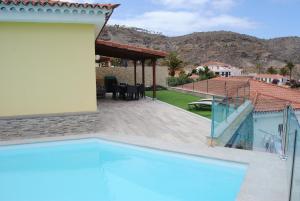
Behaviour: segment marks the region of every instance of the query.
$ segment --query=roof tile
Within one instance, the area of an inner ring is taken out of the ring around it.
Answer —
[[[45,6],[47,5],[52,6],[56,6],[62,7],[64,6],[69,7],[73,7],[80,8],[78,7],[87,8],[93,8],[98,9],[96,8],[102,9],[104,8],[109,9],[113,9],[119,6],[119,4],[98,4],[80,3],[66,2],[62,1],[44,0],[1,0],[0,2],[7,5],[13,4],[14,5],[19,5],[21,4],[26,6],[30,5],[35,6]]]

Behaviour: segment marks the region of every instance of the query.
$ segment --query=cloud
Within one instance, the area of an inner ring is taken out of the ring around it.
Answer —
[[[168,7],[165,8],[175,9],[177,8],[180,9],[185,9],[198,8],[203,6],[211,0],[153,0],[151,1],[157,4],[161,4]]]
[[[189,9],[200,10],[208,9],[212,10],[213,9],[218,10],[222,10],[224,11],[229,9],[236,5],[236,3],[240,0],[152,0],[152,2],[166,6],[165,8],[168,9],[178,9],[185,10]]]
[[[211,5],[213,9],[221,11],[225,11],[229,10],[234,7],[237,3],[237,0],[213,0],[212,2],[211,0]]]
[[[167,35],[175,36],[199,31],[205,31],[230,28],[231,29],[249,29],[254,28],[258,25],[246,18],[240,18],[224,14],[220,15],[211,16],[204,15],[196,12],[182,11],[168,11],[163,10],[157,11],[147,12],[139,16],[136,16],[132,18],[122,19],[112,19],[109,24],[118,24],[127,26],[132,27],[138,27],[150,30],[155,31],[161,32]]]
[[[241,31],[245,29],[254,29],[258,24],[245,17],[239,17],[231,15],[229,12],[243,0],[147,0],[149,3],[154,5],[151,10],[138,14],[134,13],[128,17],[123,16],[118,18],[112,18],[109,20],[109,24],[117,24],[132,27],[138,27],[157,32],[161,32],[165,35],[174,36],[202,31],[223,30]],[[92,3],[100,0],[68,0],[74,2],[85,2]]]

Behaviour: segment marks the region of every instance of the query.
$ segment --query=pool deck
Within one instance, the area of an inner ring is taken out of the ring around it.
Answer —
[[[206,138],[210,132],[210,120],[198,116],[194,114],[158,101],[147,100],[125,102],[119,101],[104,100],[99,102],[99,113],[97,121],[92,121],[98,125],[95,133],[84,133],[68,134],[23,136],[21,135],[9,137],[1,138],[2,133],[0,129],[0,145],[19,144],[62,140],[66,140],[88,138],[97,138],[131,144],[146,147],[207,157],[243,163],[248,164],[246,176],[241,188],[237,201],[287,201],[288,196],[286,163],[279,159],[278,155],[260,152],[232,149],[220,147],[211,147],[207,145]]]

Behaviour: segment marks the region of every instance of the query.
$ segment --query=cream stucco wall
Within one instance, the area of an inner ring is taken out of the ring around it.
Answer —
[[[0,22],[0,116],[9,116],[28,115],[96,111],[96,86],[94,60],[95,60],[94,39],[94,25],[72,24],[53,24],[31,23],[8,23]]]

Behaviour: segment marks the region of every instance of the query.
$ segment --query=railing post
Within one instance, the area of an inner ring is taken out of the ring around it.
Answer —
[[[229,100],[227,95],[226,98],[226,111],[225,109],[226,120],[226,122],[228,117],[229,111]]]
[[[289,124],[289,106],[288,106],[284,109],[283,114],[283,135],[280,137],[282,138],[281,141],[281,150],[282,148],[281,158],[282,160],[286,160],[287,158],[287,150],[288,140],[289,130],[288,132]]]
[[[207,94],[208,92],[208,83],[209,83],[207,78],[207,84],[206,89],[207,87]]]
[[[243,102],[245,102],[246,98],[246,89],[247,85],[244,86],[244,91]]]
[[[193,81],[193,93],[194,91],[194,79]]]
[[[227,84],[225,80],[224,91],[225,96],[227,93],[226,94],[227,91],[227,87],[226,86]]]
[[[295,135],[294,142],[293,151],[292,166],[291,176],[290,185],[289,200],[290,201],[292,201],[292,194],[294,189],[293,188],[294,175],[295,165],[296,152],[297,146],[297,137],[298,133],[296,129],[295,131]]]
[[[211,121],[212,122],[211,125],[211,137],[210,146],[213,146],[214,133],[215,129],[214,126],[215,128],[215,122],[214,124],[215,118],[214,120],[215,116],[215,98],[213,95],[212,106]]]

